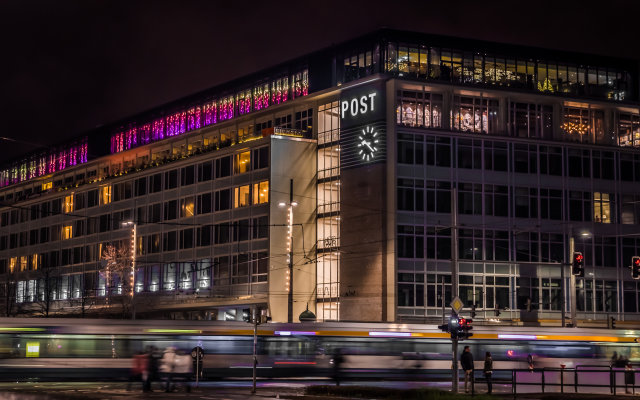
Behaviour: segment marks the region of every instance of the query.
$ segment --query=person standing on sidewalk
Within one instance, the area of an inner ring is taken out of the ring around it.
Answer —
[[[469,383],[470,379],[473,379],[473,375],[474,365],[473,357],[469,346],[465,346],[462,354],[460,358],[460,361],[462,368],[465,372],[465,393],[469,393]]]
[[[492,394],[492,380],[493,364],[492,357],[490,352],[486,352],[483,371],[487,382],[488,394]]]

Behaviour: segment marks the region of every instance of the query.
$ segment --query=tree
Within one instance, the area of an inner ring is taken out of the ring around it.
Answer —
[[[116,244],[108,244],[103,252],[102,257],[104,261],[104,269],[99,273],[104,277],[107,302],[108,306],[111,299],[112,290],[116,289],[117,300],[121,301],[123,317],[128,313],[132,303],[133,292],[131,271],[132,265],[131,261],[130,246],[122,243]]]

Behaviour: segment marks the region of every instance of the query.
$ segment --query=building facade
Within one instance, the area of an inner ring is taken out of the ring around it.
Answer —
[[[87,138],[20,160],[0,172],[0,275],[4,315],[89,314],[167,318],[241,319],[245,307],[260,307],[276,321],[287,321],[290,306],[295,318],[308,307],[320,320],[434,322],[449,312],[449,303],[456,293],[476,319],[488,322],[559,323],[563,315],[581,321],[640,320],[638,287],[629,267],[632,256],[640,254],[640,116],[638,64],[630,61],[394,31],[383,30],[178,101],[90,134]],[[584,276],[573,276],[569,264],[575,251],[584,254]]]

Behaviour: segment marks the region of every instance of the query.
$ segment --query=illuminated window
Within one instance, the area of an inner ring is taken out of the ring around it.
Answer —
[[[250,151],[246,151],[235,155],[234,160],[234,173],[239,174],[244,173],[250,170]]]
[[[195,213],[194,203],[194,197],[186,197],[188,198],[181,199],[181,209],[180,213],[182,218],[189,217],[193,217]]]
[[[38,270],[39,265],[40,261],[40,257],[38,254],[34,254],[32,257],[32,264],[31,269],[34,270]]]
[[[72,226],[70,225],[68,226],[63,226],[62,231],[62,239],[65,240],[70,239],[73,237],[73,233]]]
[[[104,186],[100,188],[100,205],[105,205],[110,203],[111,201],[111,187],[110,185],[108,186]]]
[[[70,195],[65,197],[64,200],[64,212],[66,213],[70,213],[74,211],[74,195],[72,194]]]
[[[28,268],[28,256],[21,256],[20,259],[20,271],[26,271]]]
[[[12,257],[10,258],[9,269],[10,273],[12,273],[15,271],[17,264],[17,257]]]
[[[253,204],[259,204],[268,203],[269,199],[269,181],[262,181],[253,185]]]
[[[53,183],[51,180],[50,182],[46,182],[42,184],[42,190],[45,191],[53,188]]]
[[[610,195],[607,193],[594,192],[594,221],[604,223],[611,223],[611,212]]]
[[[236,187],[234,191],[234,208],[250,206],[250,188],[249,184],[244,186]]]

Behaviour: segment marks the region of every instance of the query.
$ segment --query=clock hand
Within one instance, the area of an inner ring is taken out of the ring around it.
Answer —
[[[368,144],[370,143],[365,143],[365,144],[373,153],[374,149]]]

